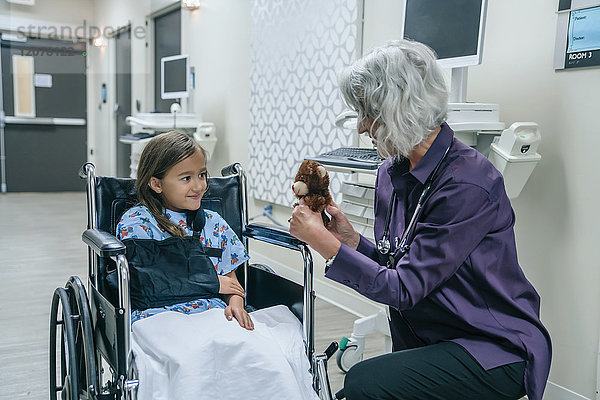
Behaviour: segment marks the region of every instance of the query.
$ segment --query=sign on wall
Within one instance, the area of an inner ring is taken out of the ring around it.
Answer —
[[[337,78],[339,72],[357,58],[358,47],[360,0],[332,0],[324,2],[320,0],[257,0],[252,2],[251,13],[250,133],[249,138],[250,161],[249,166],[250,194],[257,199],[288,206],[295,200],[290,187],[299,165],[305,157],[317,155],[338,147],[352,145],[353,137],[347,132],[335,127],[334,122],[337,115],[346,109],[338,89]],[[333,193],[341,193],[341,178],[336,174],[331,174],[331,189]]]
[[[596,66],[600,66],[600,1],[596,0],[561,0],[559,3],[554,65],[554,69],[566,69]]]

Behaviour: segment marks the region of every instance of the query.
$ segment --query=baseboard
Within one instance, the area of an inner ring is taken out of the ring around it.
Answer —
[[[593,400],[588,398],[570,390],[552,382],[548,381],[544,395],[542,400]]]
[[[377,313],[384,306],[376,304],[365,297],[357,293],[348,292],[339,288],[332,284],[324,277],[314,275],[314,288],[316,296],[342,309],[355,315],[359,318]],[[255,251],[251,251],[251,263],[264,264],[272,268],[277,274],[302,285],[303,279],[303,272],[297,269],[281,263],[262,254]]]

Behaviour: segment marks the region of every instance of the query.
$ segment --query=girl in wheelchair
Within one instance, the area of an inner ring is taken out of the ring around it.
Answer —
[[[204,151],[193,139],[182,133],[174,131],[158,136],[148,143],[144,150],[139,163],[136,187],[140,204],[126,211],[117,226],[117,237],[122,240],[129,238],[163,240],[169,237],[193,236],[192,226],[188,226],[189,212],[199,210],[202,197],[207,189],[207,174]],[[211,258],[218,275],[219,285],[219,293],[225,295],[225,301],[219,298],[194,299],[190,301],[163,307],[143,310],[134,310],[132,314],[132,323],[142,318],[148,317],[166,310],[182,312],[187,314],[203,312],[211,308],[225,308],[225,316],[230,320],[234,317],[244,329],[253,330],[253,322],[244,308],[244,290],[237,280],[235,269],[249,258],[244,246],[222,217],[214,211],[200,210],[204,214],[205,224],[199,236],[200,243],[209,248],[221,248],[222,256]]]
[[[257,311],[253,320],[244,308],[244,290],[236,278],[235,269],[249,258],[243,244],[219,213],[201,209],[201,200],[207,189],[207,173],[204,151],[193,139],[182,133],[173,131],[154,137],[144,149],[139,162],[136,187],[139,204],[125,212],[117,226],[117,235],[127,247],[127,257],[131,268],[132,347],[139,374],[138,399],[200,399],[257,398],[315,399],[316,395],[312,389],[308,361],[304,355],[301,326],[296,318],[283,306]],[[216,310],[224,309],[225,318],[216,314]],[[147,264],[154,264],[151,272]]]

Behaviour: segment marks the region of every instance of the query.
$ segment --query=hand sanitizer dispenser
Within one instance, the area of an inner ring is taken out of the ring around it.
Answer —
[[[491,144],[488,158],[497,169],[503,174],[507,195],[511,198],[517,198],[541,157],[537,152],[539,144],[541,138],[538,125],[532,122],[518,122],[512,124],[508,129],[504,130],[497,141]]]
[[[203,122],[198,125],[196,130],[193,135],[193,137],[197,143],[199,143],[205,151],[208,160],[211,159],[214,152],[217,141],[215,123]]]

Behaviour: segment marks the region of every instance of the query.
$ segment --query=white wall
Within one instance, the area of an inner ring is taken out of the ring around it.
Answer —
[[[200,9],[191,11],[182,9],[182,53],[190,55],[190,65],[196,68],[196,84],[193,93],[193,109],[206,121],[215,123],[217,132],[218,140],[214,155],[208,164],[209,173],[220,176],[221,168],[233,162],[239,162],[246,167],[248,163],[248,150],[247,146],[249,126],[250,60],[250,2],[242,0],[204,0]]]

